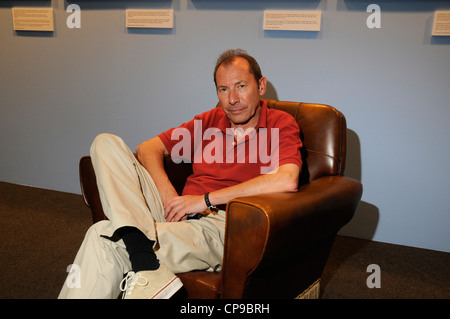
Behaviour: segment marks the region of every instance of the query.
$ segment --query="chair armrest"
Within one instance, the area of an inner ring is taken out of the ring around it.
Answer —
[[[106,219],[102,206],[98,189],[95,172],[92,165],[92,161],[90,156],[83,156],[79,162],[79,173],[80,183],[82,195],[86,204],[91,210],[93,223]]]
[[[222,298],[241,298],[249,275],[259,267],[266,267],[280,259],[293,253],[293,249],[299,251],[334,234],[352,218],[356,210],[362,195],[362,186],[360,182],[343,176],[326,176],[315,180],[309,184],[303,185],[296,193],[277,193],[237,198],[230,201],[227,206],[227,219],[223,268]]]

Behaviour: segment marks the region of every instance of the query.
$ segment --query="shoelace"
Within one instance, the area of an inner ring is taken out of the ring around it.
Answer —
[[[121,281],[120,286],[120,290],[125,293],[123,294],[122,298],[125,299],[127,295],[131,295],[133,289],[136,284],[139,285],[144,286],[148,284],[148,280],[144,277],[143,277],[139,274],[137,274],[132,271],[130,271],[125,278]],[[138,282],[139,279],[143,279],[143,282]]]

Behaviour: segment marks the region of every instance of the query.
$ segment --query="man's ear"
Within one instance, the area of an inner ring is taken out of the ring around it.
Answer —
[[[263,76],[259,81],[259,95],[262,96],[265,94],[267,86],[267,81],[266,77]]]

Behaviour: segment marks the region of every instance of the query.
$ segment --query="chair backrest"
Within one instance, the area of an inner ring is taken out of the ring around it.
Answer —
[[[322,104],[294,102],[267,100],[269,108],[282,110],[290,114],[296,119],[301,131],[301,138],[303,142],[302,156],[303,162],[302,172],[300,180],[300,184],[304,184],[326,175],[343,175],[345,170],[346,150],[346,121],[343,114],[331,106]]]

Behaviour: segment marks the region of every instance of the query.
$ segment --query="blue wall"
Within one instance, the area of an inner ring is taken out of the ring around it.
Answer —
[[[224,49],[242,47],[258,59],[270,83],[269,98],[330,104],[345,113],[348,124],[348,175],[362,181],[364,190],[361,206],[352,222],[342,230],[340,234],[399,244],[445,251],[450,251],[450,171],[447,166],[450,159],[450,137],[448,125],[450,118],[450,37],[431,37],[434,10],[450,10],[449,1],[387,0],[346,0],[262,1],[240,0],[81,1],[0,1],[0,107],[0,180],[79,194],[77,164],[80,157],[88,152],[93,137],[102,131],[121,135],[131,148],[161,131],[190,119],[195,114],[214,106],[217,100],[212,79],[212,70],[217,57]],[[317,32],[262,31],[263,10],[322,10],[322,30]],[[29,5],[54,8],[55,29],[53,33],[13,32],[11,7]],[[125,25],[125,8],[174,8],[174,28],[170,30],[126,30]],[[69,29],[66,25],[68,2],[81,6],[81,29]],[[381,7],[381,29],[368,29],[366,7],[373,2]]]

